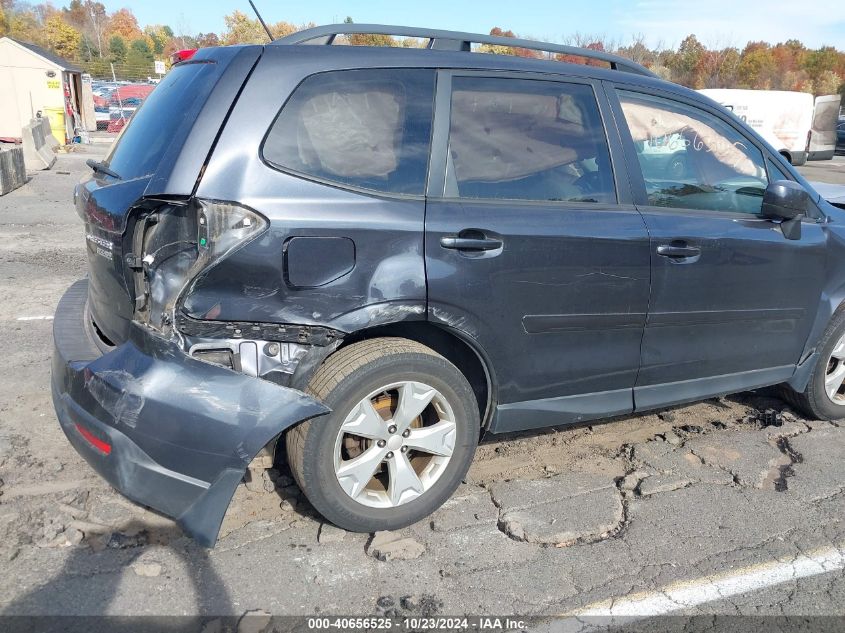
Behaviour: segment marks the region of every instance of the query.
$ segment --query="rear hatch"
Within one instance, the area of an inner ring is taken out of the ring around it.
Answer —
[[[135,309],[135,294],[133,270],[140,263],[133,259],[131,234],[136,218],[162,204],[184,204],[194,191],[212,147],[241,88],[262,51],[260,46],[201,49],[193,59],[173,68],[140,107],[115,141],[103,162],[93,166],[92,174],[78,185],[75,196],[76,209],[84,221],[89,272],[89,315],[96,330],[105,343],[118,344],[126,340]]]

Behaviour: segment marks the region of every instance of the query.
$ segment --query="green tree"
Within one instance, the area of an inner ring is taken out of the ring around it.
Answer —
[[[777,71],[776,63],[770,46],[764,42],[754,42],[748,44],[744,50],[737,71],[737,80],[739,87],[750,89],[770,89],[774,75]]]
[[[152,50],[154,54],[159,55],[163,54],[168,41],[174,37],[173,29],[166,25],[146,25],[143,30],[145,35],[150,38],[152,45]]]
[[[87,72],[96,78],[104,78],[111,79],[111,69],[108,60],[105,58],[101,58],[98,56],[93,58],[88,62],[84,66]]]
[[[121,64],[125,62],[128,52],[125,41],[120,35],[113,35],[109,40],[109,57],[110,61],[117,64]]]
[[[154,68],[154,56],[145,38],[138,38],[131,42],[127,52],[124,65],[125,73],[136,79],[143,79],[153,74]]]
[[[702,58],[706,51],[705,47],[701,43],[693,33],[682,41],[677,52],[667,65],[671,70],[675,81],[684,85],[696,88],[702,87],[702,79],[699,74]]]
[[[804,58],[803,68],[807,73],[814,88],[818,82],[822,81],[828,72],[835,73],[839,65],[840,60],[840,56],[837,50],[831,46],[826,46],[814,51],[808,52]]]

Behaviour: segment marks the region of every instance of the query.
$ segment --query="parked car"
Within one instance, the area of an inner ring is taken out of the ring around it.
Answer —
[[[247,470],[284,458],[309,502],[327,519],[350,531],[392,530],[418,521],[441,505],[463,480],[482,435],[575,424],[776,384],[809,416],[845,418],[845,212],[827,202],[756,132],[709,98],[658,78],[638,64],[605,53],[509,38],[407,28],[342,25],[305,30],[267,45],[199,49],[191,63],[176,65],[140,108],[74,198],[85,227],[89,273],[63,295],[55,315],[52,387],[58,419],[70,442],[104,478],[130,498],[172,517],[203,544],[212,546],[232,494]],[[363,32],[429,38],[429,49],[330,46],[336,35]],[[591,65],[469,52],[478,42],[587,57]],[[650,160],[667,147],[673,160]]]
[[[840,118],[837,126],[837,130],[836,153],[839,154],[845,154],[845,119]]]
[[[108,125],[111,119],[109,106],[103,106],[95,105],[95,117],[97,125],[97,130],[105,129]]]

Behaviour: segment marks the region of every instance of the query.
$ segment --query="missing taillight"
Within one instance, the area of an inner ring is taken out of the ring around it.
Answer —
[[[175,308],[180,296],[194,279],[238,247],[261,232],[268,224],[267,220],[252,210],[230,203],[197,200],[187,205],[165,205],[139,220],[134,234],[131,266],[134,271],[136,298],[136,319],[163,331],[172,324]]]

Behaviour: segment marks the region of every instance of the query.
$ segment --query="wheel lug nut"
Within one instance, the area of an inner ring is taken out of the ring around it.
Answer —
[[[377,444],[378,446],[378,447],[382,448],[386,446],[386,441],[384,440],[378,440]]]
[[[402,453],[406,453],[408,451],[408,447],[406,446],[402,446],[400,450],[401,450]]]
[[[393,457],[394,455],[392,451],[389,451],[386,455],[385,457],[388,459],[394,458]]]
[[[390,425],[388,428],[388,432],[391,434],[395,433],[397,431],[397,427],[394,425]]]
[[[411,432],[410,429],[406,429],[402,434],[402,437],[406,438],[409,437]]]

